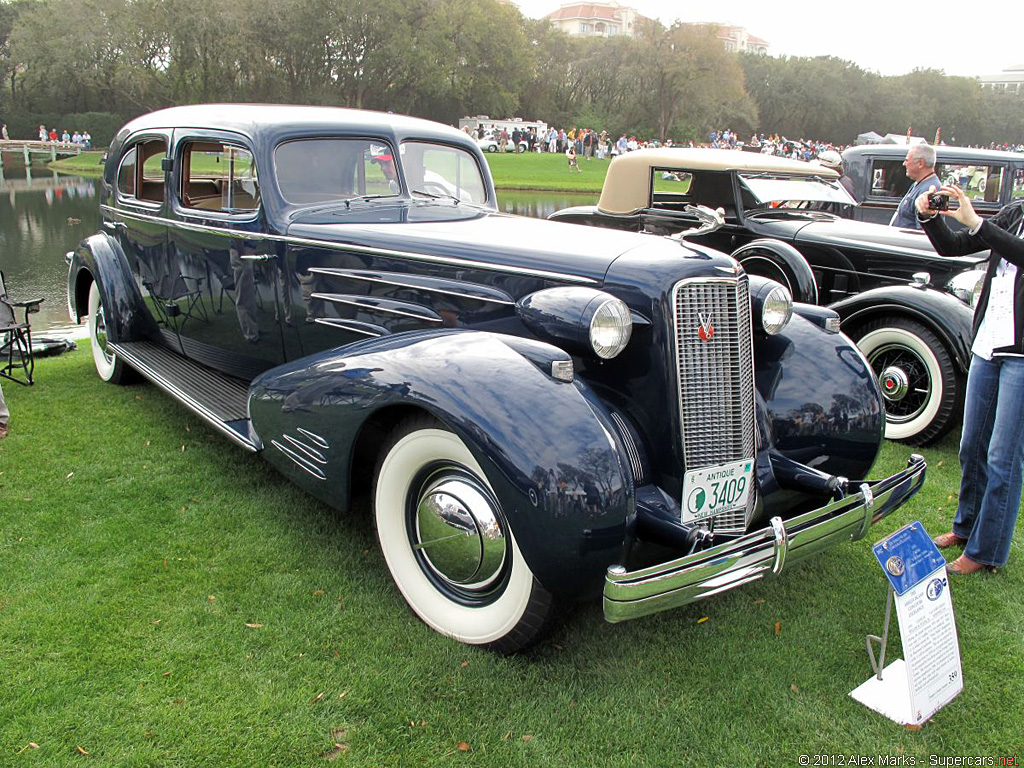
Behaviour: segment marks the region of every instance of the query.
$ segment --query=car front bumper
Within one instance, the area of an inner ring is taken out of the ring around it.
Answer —
[[[906,469],[883,480],[861,483],[858,492],[783,522],[779,516],[771,519],[769,526],[712,548],[640,570],[630,571],[619,565],[608,567],[604,589],[604,616],[609,622],[616,623],[688,604],[782,571],[809,556],[838,543],[862,538],[870,527],[902,505],[919,490],[925,479],[926,463],[923,457],[912,454]]]

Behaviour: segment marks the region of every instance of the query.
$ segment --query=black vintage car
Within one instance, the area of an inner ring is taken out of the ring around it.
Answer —
[[[938,256],[922,232],[843,219],[856,203],[838,181],[838,174],[819,165],[747,152],[707,149],[638,150],[615,160],[610,166],[598,205],[568,208],[551,215],[553,220],[663,235],[684,232],[700,223],[696,205],[721,210],[722,225],[687,234],[687,240],[731,253],[751,273],[770,277],[788,286],[798,300],[827,305],[841,316],[843,331],[856,341],[878,376],[886,405],[886,437],[922,446],[938,439],[961,420],[976,287],[984,274],[979,265],[986,253],[957,259]]]
[[[935,148],[937,153],[936,172],[942,182],[956,185],[963,189],[980,215],[988,217],[1013,200],[1024,196],[1024,154],[1020,153],[939,145]],[[842,213],[858,220],[884,224],[888,224],[911,183],[902,165],[908,150],[907,145],[876,144],[852,147],[843,152],[843,172],[859,205],[844,209]]]
[[[904,472],[867,482],[883,433],[882,399],[871,370],[826,309],[792,303],[784,286],[746,274],[734,259],[713,250],[659,239],[500,215],[484,157],[474,141],[448,126],[388,114],[309,107],[208,105],[169,109],[139,118],[122,128],[110,147],[101,193],[102,229],[69,254],[69,308],[76,319],[87,314],[92,351],[100,377],[118,385],[141,373],[243,449],[258,452],[295,483],[337,509],[368,493],[384,558],[401,594],[423,622],[460,641],[511,652],[534,642],[565,600],[603,594],[607,620],[620,621],[688,603],[781,571],[824,546],[857,538],[912,496],[924,481],[924,461],[913,456]]]

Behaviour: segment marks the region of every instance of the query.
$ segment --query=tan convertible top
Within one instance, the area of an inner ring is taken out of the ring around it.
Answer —
[[[838,179],[839,173],[818,164],[744,151],[695,148],[661,148],[639,150],[622,155],[613,160],[609,168],[598,204],[599,212],[622,215],[633,213],[649,206],[652,168],[686,171],[708,170],[715,171],[767,172],[791,175],[816,176],[829,179]]]

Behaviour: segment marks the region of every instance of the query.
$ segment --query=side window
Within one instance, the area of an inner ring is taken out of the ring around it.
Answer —
[[[162,203],[164,198],[164,172],[162,162],[166,155],[166,142],[162,139],[151,139],[141,141],[132,146],[124,156],[118,171],[117,184],[118,196],[121,200],[157,204]]]
[[[1018,168],[1014,172],[1012,197],[1015,199],[1024,198],[1024,169]]]
[[[181,165],[181,204],[187,208],[230,213],[254,211],[259,207],[260,195],[256,168],[251,152],[241,147],[229,143],[202,141],[186,143],[183,147]]]
[[[652,202],[652,207],[663,208],[681,209],[684,205],[693,202],[693,176],[690,172],[666,168],[652,168],[651,174]]]
[[[941,164],[937,170],[940,179],[946,184],[953,184],[960,187],[973,200],[984,202],[995,203],[999,202],[1005,168],[998,166]]]
[[[877,159],[872,162],[871,184],[868,196],[901,199],[906,194],[910,187],[911,182],[905,171],[902,158],[900,159]]]

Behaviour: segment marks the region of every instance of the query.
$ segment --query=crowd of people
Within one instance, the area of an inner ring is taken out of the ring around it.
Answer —
[[[625,133],[616,138],[605,130],[598,132],[594,129],[573,127],[568,129],[552,127],[539,132],[536,128],[516,128],[510,132],[505,128],[496,129],[482,124],[474,128],[467,126],[462,130],[479,140],[494,140],[500,151],[520,151],[563,154],[567,156],[571,147],[576,160],[608,159],[639,149],[655,147],[708,147],[726,149],[743,149],[808,161],[816,159],[824,152],[841,153],[847,146],[811,139],[788,139],[777,134],[754,133],[746,142],[735,132],[729,129],[711,131],[707,143],[684,142],[678,143],[669,138],[664,142],[654,139],[645,139]]]

